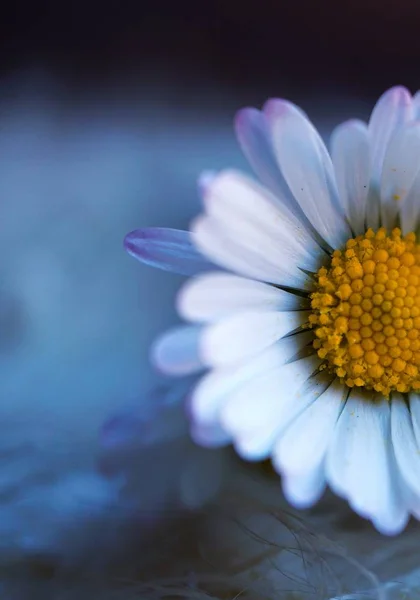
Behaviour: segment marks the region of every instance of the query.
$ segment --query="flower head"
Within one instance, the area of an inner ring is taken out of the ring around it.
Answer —
[[[206,369],[192,393],[190,407],[195,440],[211,446],[232,442],[242,458],[257,460],[270,457],[281,476],[285,495],[295,506],[308,507],[318,500],[327,484],[384,533],[393,534],[404,528],[410,514],[420,517],[420,237],[420,98],[397,86],[384,94],[376,104],[368,124],[354,120],[342,124],[333,132],[330,153],[309,119],[293,103],[271,99],[262,110],[243,109],[236,119],[238,140],[263,185],[238,172],[225,171],[201,181],[204,211],[191,225],[191,234],[159,230],[158,243],[155,233],[134,232],[126,238],[131,250],[140,260],[174,266],[174,256],[181,256],[180,270],[193,276],[180,291],[178,306],[181,316],[192,324],[168,332],[154,345],[154,361],[165,371],[177,376]],[[162,247],[166,245],[167,255],[162,258]]]

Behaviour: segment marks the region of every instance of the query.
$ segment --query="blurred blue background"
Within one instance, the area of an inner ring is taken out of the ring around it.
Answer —
[[[25,494],[41,471],[46,481],[51,475],[96,468],[99,436],[103,423],[130,405],[141,411],[142,399],[159,379],[148,364],[148,349],[155,336],[177,321],[172,301],[182,278],[139,265],[122,250],[123,235],[135,228],[149,226],[187,227],[189,219],[200,209],[195,180],[202,170],[233,166],[247,168],[234,139],[232,120],[237,109],[247,105],[260,106],[269,96],[284,96],[301,105],[326,135],[338,121],[354,116],[366,118],[377,96],[391,85],[402,83],[417,89],[420,40],[416,33],[420,7],[416,2],[370,2],[314,3],[310,0],[293,3],[265,0],[251,4],[232,0],[202,4],[190,2],[75,2],[68,4],[18,1],[5,7],[0,26],[0,435],[0,491],[18,488]],[[10,459],[10,450],[36,438],[36,461]],[[9,508],[17,503],[6,494]],[[0,528],[8,513],[0,513]]]

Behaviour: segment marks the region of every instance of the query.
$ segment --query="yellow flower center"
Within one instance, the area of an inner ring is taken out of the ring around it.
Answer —
[[[420,389],[420,247],[413,232],[402,237],[400,229],[396,228],[388,236],[385,229],[381,228],[376,233],[370,229],[363,235],[348,240],[344,249],[334,251],[329,268],[322,267],[317,274],[317,289],[311,296],[312,313],[309,318],[309,326],[314,329],[315,338],[313,344],[319,357],[324,360],[323,367],[331,369],[349,387],[359,386],[374,390],[388,396],[392,391],[407,392]]]

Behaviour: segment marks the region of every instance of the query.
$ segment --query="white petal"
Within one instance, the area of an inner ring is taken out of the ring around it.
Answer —
[[[290,192],[278,166],[275,156],[268,125],[267,119],[264,113],[254,108],[246,108],[239,111],[235,118],[235,129],[238,141],[245,155],[261,182],[273,191],[287,202],[293,202]]]
[[[323,460],[334,432],[334,429],[348,393],[347,388],[336,379],[311,405],[294,420],[277,442],[273,452],[273,465],[280,472],[296,475],[317,469]]]
[[[373,184],[379,186],[385,154],[392,135],[397,128],[411,120],[413,116],[413,111],[411,95],[405,87],[393,87],[383,94],[374,107],[368,126],[371,146],[372,172],[372,180]]]
[[[408,487],[404,479],[400,478],[399,485],[401,489],[402,496],[409,512],[417,519],[420,520],[420,497],[413,492],[412,488]]]
[[[152,361],[157,368],[170,375],[177,376],[189,374],[203,369],[203,364],[199,357],[199,341],[202,328],[194,326],[179,326],[168,331],[158,338],[152,347],[151,353],[152,357]]]
[[[368,132],[366,124],[356,119],[342,124],[333,131],[331,142],[331,153],[340,197],[347,217],[352,228],[356,235],[364,233],[365,227],[366,206],[370,180],[370,154]]]
[[[238,140],[245,155],[261,182],[273,191],[278,202],[287,205],[297,217],[311,230],[313,229],[290,190],[279,168],[275,154],[268,120],[265,112],[267,108],[279,100],[269,100],[262,111],[251,108],[242,109],[237,114],[235,120],[235,129]],[[305,114],[296,106],[289,103],[290,110],[293,110],[300,114]]]
[[[261,281],[269,282],[279,285],[305,290],[312,290],[314,286],[313,280],[298,269],[296,265],[294,269],[289,265],[273,263],[256,243],[255,239],[238,231],[234,234],[230,228],[214,218],[206,216],[199,216],[191,225],[192,238],[199,250],[217,264],[241,275]]]
[[[410,393],[409,396],[409,401],[410,411],[413,427],[414,433],[416,438],[417,444],[420,448],[420,394]]]
[[[380,226],[381,216],[381,204],[379,188],[377,185],[373,188],[371,184],[368,195],[366,206],[366,228],[371,228],[376,231]]]
[[[392,536],[400,534],[406,527],[410,517],[410,511],[413,511],[413,507],[409,505],[401,490],[397,469],[391,456],[389,468],[390,472],[391,487],[393,488],[393,499],[390,504],[384,512],[378,512],[371,520],[376,529],[382,534]]]
[[[320,248],[306,228],[290,209],[283,204],[279,204],[269,191],[239,172],[229,170],[223,172],[216,177],[208,188],[205,198],[205,205],[207,213],[218,220],[228,228],[233,236],[248,236],[253,239],[261,252],[266,252],[268,260],[272,260],[275,264],[279,257],[283,258],[282,262],[293,270],[297,267],[309,270],[318,268]]]
[[[416,494],[420,496],[420,454],[419,447],[415,438],[410,413],[408,407],[403,398],[400,394],[393,394],[391,408],[391,426],[392,440],[396,461],[401,475],[407,484]]]
[[[344,210],[340,207],[332,163],[326,148],[319,135],[313,126],[306,118],[294,111],[290,110],[290,105],[286,102],[277,102],[266,109],[272,129],[273,142],[278,162],[286,181],[305,215],[322,238],[333,248],[340,247],[351,235],[350,229],[345,221]]]
[[[282,485],[284,494],[287,500],[295,507],[301,509],[305,509],[314,505],[321,497],[325,489],[325,476],[323,466],[318,466],[318,468],[309,472],[290,475],[291,474],[284,475],[282,479]]]
[[[420,196],[420,172],[415,179],[411,188],[400,207],[400,213],[401,227],[404,234],[406,234],[417,230],[420,224],[420,204],[419,200]]]
[[[413,104],[413,118],[416,120],[420,120],[420,91],[417,91],[414,95],[412,100]]]
[[[179,314],[187,320],[195,322],[211,322],[216,321],[232,313],[245,310],[276,311],[307,309],[309,305],[308,299],[260,282],[225,273],[215,272],[202,277],[191,278],[183,287],[179,293],[177,302]]]
[[[263,458],[269,454],[278,435],[296,415],[314,401],[317,378],[311,376],[320,364],[320,360],[313,354],[312,356],[298,360],[253,378],[229,395],[221,409],[220,421],[224,429],[230,433],[235,440],[235,446],[244,458]]]
[[[387,151],[385,155],[381,180],[381,195],[382,223],[386,228],[391,229],[395,224],[398,212],[405,202],[405,200],[409,193],[420,170],[420,123],[410,123],[410,124],[396,130],[389,143]]]
[[[379,228],[381,215],[380,185],[384,160],[390,139],[397,128],[411,120],[413,113],[412,101],[410,93],[404,87],[394,87],[384,93],[378,101],[373,110],[368,126],[371,154],[371,185],[368,197],[366,216],[366,226],[375,229]]]
[[[282,365],[293,357],[297,352],[311,341],[313,334],[307,331],[280,340],[276,344],[252,359],[234,367],[215,370],[202,377],[192,394],[190,407],[193,419],[202,423],[213,423],[217,418],[218,412],[229,394],[238,387],[251,379]]]
[[[198,179],[197,183],[198,191],[200,196],[204,197],[207,192],[208,187],[209,187],[217,175],[217,171],[207,170],[201,173]]]
[[[264,431],[258,430],[254,432],[248,433],[243,437],[238,437],[233,443],[236,453],[243,459],[249,462],[266,460],[269,456],[273,445],[273,435],[271,430],[265,429]]]
[[[210,448],[216,448],[225,446],[231,442],[231,436],[226,432],[223,429],[218,423],[208,424],[193,422],[190,429],[190,434],[193,441],[199,445]]]
[[[205,365],[214,367],[227,365],[240,362],[264,350],[289,333],[302,326],[307,322],[309,311],[276,312],[272,311],[261,312],[243,311],[203,328],[200,344],[200,358]]]
[[[341,414],[327,456],[327,478],[334,491],[347,498],[352,508],[362,516],[370,519],[382,533],[393,534],[401,530],[407,522],[408,514],[396,483],[396,474],[389,442],[390,434],[390,411],[388,402],[372,395],[353,389]]]

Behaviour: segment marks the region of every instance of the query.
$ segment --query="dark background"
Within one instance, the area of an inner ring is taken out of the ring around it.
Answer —
[[[158,88],[161,81],[170,82],[187,90],[214,88],[251,97],[258,87],[280,95],[284,87],[299,100],[301,91],[310,89],[373,98],[389,86],[402,83],[415,90],[419,84],[420,37],[420,3],[415,0],[346,0],[336,1],[296,0],[292,3],[281,0],[222,0],[204,1],[142,0],[128,2],[89,0],[68,2],[32,2],[20,0],[2,11],[0,29],[0,68],[4,75],[26,66],[47,68],[73,85],[93,86],[117,77],[153,80]]]

